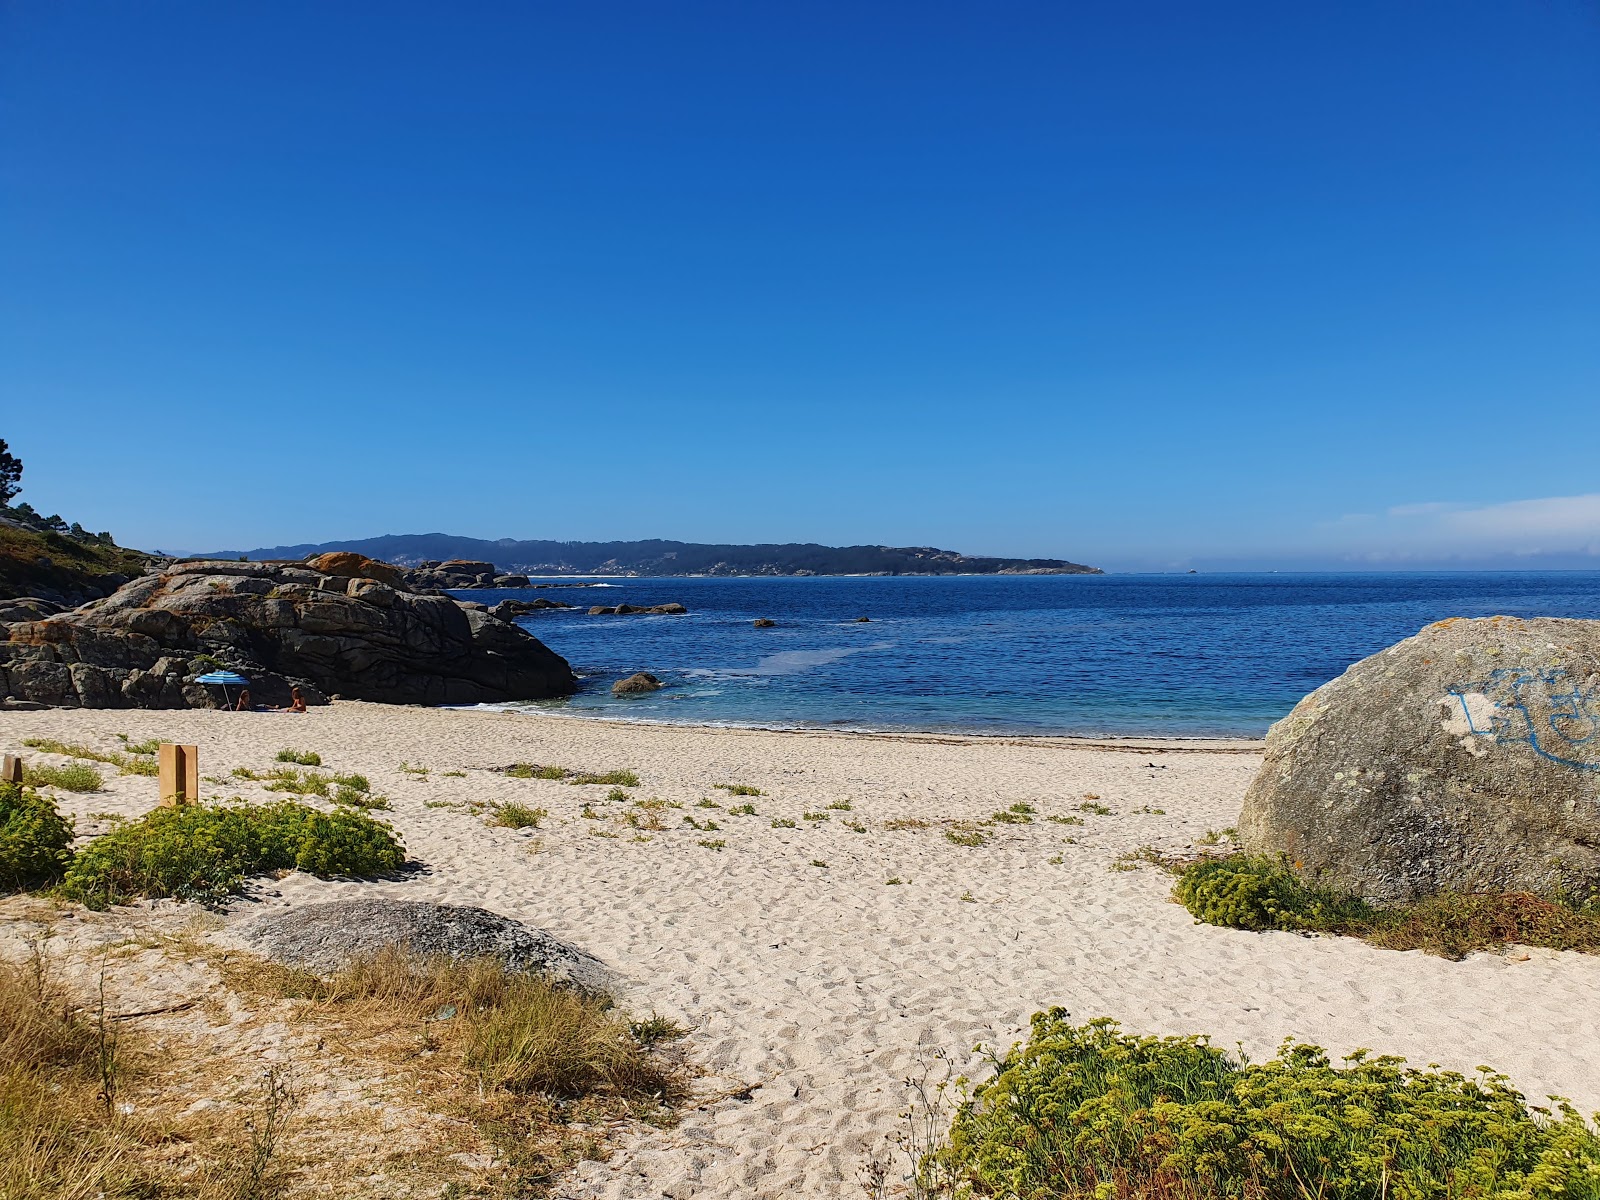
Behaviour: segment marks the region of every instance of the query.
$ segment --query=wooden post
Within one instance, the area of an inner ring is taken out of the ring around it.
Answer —
[[[199,799],[198,755],[196,746],[167,743],[160,743],[158,753],[158,763],[160,802],[163,806],[174,806],[195,802]]]
[[[0,762],[0,783],[9,783],[22,784],[24,776],[23,762],[20,757],[10,754],[5,754]]]

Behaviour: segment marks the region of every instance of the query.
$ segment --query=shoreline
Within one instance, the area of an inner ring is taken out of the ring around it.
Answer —
[[[832,738],[853,738],[955,745],[1038,745],[1129,752],[1171,752],[1262,753],[1266,740],[1237,737],[1169,737],[1134,735],[994,734],[907,730],[903,731],[746,724],[686,722],[603,715],[597,710],[580,714],[505,705],[436,706],[439,711],[491,713],[644,728],[680,729],[713,733],[747,733]]]

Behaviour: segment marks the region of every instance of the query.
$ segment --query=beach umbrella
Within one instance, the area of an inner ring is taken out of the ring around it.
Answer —
[[[235,672],[224,670],[219,670],[206,673],[196,678],[196,682],[208,685],[219,686],[223,688],[225,706],[231,708],[232,704],[227,691],[228,687],[248,687],[250,681],[245,677]]]

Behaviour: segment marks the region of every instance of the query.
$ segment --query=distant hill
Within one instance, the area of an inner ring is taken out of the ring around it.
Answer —
[[[937,548],[868,546],[834,547],[811,544],[716,545],[660,540],[601,542],[487,540],[434,533],[385,536],[320,543],[213,552],[203,557],[298,559],[323,552],[347,550],[409,568],[425,561],[464,559],[488,561],[502,572],[535,575],[669,576],[674,575],[803,575],[1098,574],[1100,569],[1063,560],[972,557]]]

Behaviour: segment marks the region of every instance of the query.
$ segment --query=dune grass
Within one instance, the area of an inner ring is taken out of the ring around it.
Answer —
[[[104,982],[86,1004],[59,984],[36,944],[25,963],[0,962],[0,1195],[9,1200],[151,1200],[182,1197],[186,1200],[277,1200],[289,1180],[279,1149],[293,1097],[276,1069],[266,1071],[270,1094],[265,1104],[252,1105],[237,1136],[215,1129],[215,1117],[186,1130],[170,1119],[149,1118],[126,1110],[120,1098],[146,1082],[144,1068],[154,1050],[108,1010]],[[173,1147],[195,1148],[202,1139],[211,1144],[188,1161],[175,1161]]]
[[[1600,895],[1586,898],[1546,898],[1527,893],[1439,894],[1405,906],[1375,907],[1342,892],[1307,885],[1279,860],[1242,854],[1201,859],[1184,866],[1173,895],[1201,922],[1243,929],[1330,933],[1358,937],[1384,948],[1417,949],[1456,960],[1472,952],[1516,944],[1600,954]]]
[[[686,1072],[659,1048],[685,1031],[659,1016],[634,1022],[606,996],[581,994],[538,977],[509,971],[498,960],[414,956],[392,947],[354,961],[330,978],[259,961],[230,968],[241,987],[308,1002],[305,1018],[329,1023],[346,1042],[360,1042],[417,1074],[431,1104],[466,1120],[492,1147],[504,1175],[491,1195],[520,1196],[544,1195],[557,1173],[577,1160],[604,1156],[594,1132],[625,1118],[670,1124],[673,1107],[688,1096]]]
[[[1569,1104],[1532,1110],[1504,1077],[1484,1069],[1472,1079],[1446,1070],[1408,1068],[1402,1059],[1357,1052],[1335,1067],[1320,1047],[1286,1042],[1275,1058],[1260,1064],[1229,1056],[1202,1037],[1133,1037],[1106,1018],[1073,1025],[1064,1009],[1035,1014],[1028,1042],[993,1060],[995,1075],[961,1103],[947,1139],[921,1159],[921,1194],[1065,1200],[1199,1200],[1216,1196],[1233,1200],[1461,1200],[1591,1199],[1600,1195],[1600,1137]]]

